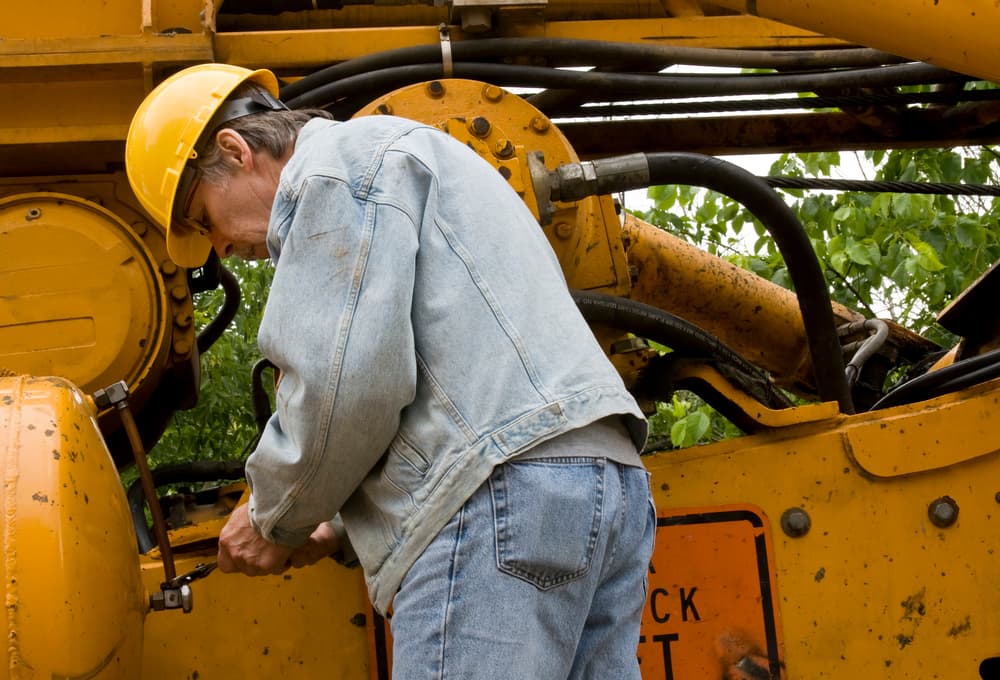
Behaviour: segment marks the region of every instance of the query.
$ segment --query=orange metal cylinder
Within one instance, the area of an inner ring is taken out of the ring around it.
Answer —
[[[814,383],[804,326],[796,294],[697,248],[627,213],[623,226],[629,264],[634,276],[630,298],[667,310],[718,336],[720,340],[753,362],[770,372],[776,383],[785,387],[813,391]],[[838,324],[864,318],[834,302],[834,314]]]
[[[85,678],[93,680],[131,680],[141,676],[142,621],[147,608],[135,540],[124,492],[113,462],[99,432],[92,407],[72,384],[62,378],[0,377],[0,462],[4,479],[2,537],[5,558],[0,564],[6,604],[5,633],[7,662],[0,671],[0,679],[44,678]]]

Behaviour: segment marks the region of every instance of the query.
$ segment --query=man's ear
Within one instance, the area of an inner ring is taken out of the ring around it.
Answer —
[[[227,162],[237,167],[247,169],[251,169],[253,165],[253,153],[246,141],[240,134],[230,128],[226,128],[219,131],[216,135],[216,143]]]

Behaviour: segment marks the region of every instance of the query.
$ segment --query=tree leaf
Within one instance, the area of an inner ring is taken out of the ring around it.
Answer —
[[[671,440],[675,447],[682,448],[688,447],[697,443],[708,431],[711,424],[709,417],[700,411],[695,411],[675,422],[670,431]]]

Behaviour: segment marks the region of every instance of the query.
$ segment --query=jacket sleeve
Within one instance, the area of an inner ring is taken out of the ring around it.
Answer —
[[[401,206],[355,198],[346,182],[332,177],[314,176],[303,183],[287,217],[273,220],[271,238],[279,238],[280,252],[258,339],[262,351],[281,371],[275,411],[246,467],[252,493],[249,517],[256,528],[267,540],[291,546],[301,545],[318,524],[333,517],[383,455],[397,432],[401,410],[414,399],[416,364],[411,312],[417,244],[416,220]]]

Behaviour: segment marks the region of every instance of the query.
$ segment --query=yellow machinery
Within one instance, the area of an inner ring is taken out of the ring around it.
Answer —
[[[218,283],[211,271],[185,271],[168,260],[163,235],[141,211],[123,175],[124,138],[142,96],[169,74],[186,65],[214,60],[277,72],[289,105],[325,107],[339,115],[401,115],[428,122],[466,142],[497,168],[535,211],[594,330],[639,396],[662,400],[676,384],[697,391],[740,426],[745,436],[711,445],[648,455],[660,522],[639,652],[645,678],[1000,678],[1000,531],[1000,428],[993,422],[1000,394],[994,355],[976,349],[996,346],[992,272],[948,309],[941,322],[965,339],[949,364],[886,396],[874,389],[891,369],[933,357],[936,345],[888,321],[881,325],[828,301],[815,262],[769,190],[718,161],[691,155],[996,143],[1000,138],[1000,100],[989,92],[972,96],[960,84],[970,79],[1000,82],[1000,6],[991,0],[728,0],[596,1],[528,0],[107,0],[100,2],[6,3],[0,11],[0,439],[7,657],[0,677],[70,679],[388,678],[392,661],[388,626],[368,608],[359,571],[330,561],[282,576],[254,579],[217,573],[191,583],[188,574],[213,558],[218,531],[245,489],[221,485],[188,510],[187,522],[152,540],[126,500],[117,472],[159,439],[173,413],[197,401],[199,356],[212,343],[192,322],[192,297]],[[655,183],[702,183],[739,198],[781,236],[798,295],[757,279],[615,209],[614,193]],[[846,381],[842,346],[875,326],[884,330],[857,383]],[[753,110],[749,98],[794,98],[802,91],[816,94],[816,111]],[[746,74],[660,71],[674,63],[755,69]],[[644,340],[673,346],[676,360],[666,367]],[[935,84],[933,106],[905,87]],[[793,407],[774,387],[806,397]]]

